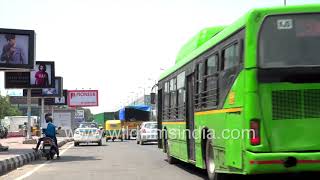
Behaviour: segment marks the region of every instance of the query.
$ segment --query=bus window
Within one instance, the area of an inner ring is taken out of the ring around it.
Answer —
[[[208,107],[213,107],[217,105],[217,82],[218,62],[218,56],[219,55],[215,54],[207,58],[205,69],[204,84],[204,91],[203,96],[205,97],[201,100],[203,100],[203,107],[207,108]]]
[[[320,36],[320,14],[292,14],[290,15],[279,15],[267,17],[262,25],[259,40],[259,66],[262,68],[277,68],[300,67],[320,66],[319,56]]]
[[[176,84],[177,86],[176,78],[174,78],[170,80],[170,116],[171,114],[170,119],[176,119],[177,114],[176,110],[176,106],[177,102],[176,104],[177,99],[176,92]]]
[[[169,114],[170,100],[169,82],[166,82],[165,85],[165,91],[164,106],[164,114],[163,112],[164,119],[168,120],[169,118],[170,112]]]
[[[203,81],[202,81],[204,73],[205,73],[205,65],[202,61],[201,63],[197,64],[196,69],[196,83],[195,100],[195,109],[201,109],[201,94],[203,90]]]
[[[237,64],[238,66],[240,61],[239,54],[239,47],[238,43],[236,43],[226,48],[223,52],[223,70],[229,69],[237,66]]]
[[[178,119],[184,119],[185,117],[185,104],[186,98],[185,81],[185,72],[181,72],[177,77],[177,86],[178,106]]]

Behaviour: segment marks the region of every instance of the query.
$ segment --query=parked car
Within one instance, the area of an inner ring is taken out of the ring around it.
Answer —
[[[100,147],[102,144],[103,130],[98,128],[98,125],[95,123],[91,123],[85,122],[87,123],[81,123],[77,129],[75,130],[74,137],[74,146],[77,146],[81,143],[97,143]]]
[[[137,144],[139,144],[143,145],[147,142],[157,142],[158,137],[157,130],[157,123],[155,122],[143,122],[141,125],[139,131],[138,129]]]

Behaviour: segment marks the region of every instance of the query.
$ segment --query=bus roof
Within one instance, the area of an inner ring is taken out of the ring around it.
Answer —
[[[184,58],[193,51],[200,47],[202,45],[225,28],[225,26],[217,26],[219,27],[214,27],[206,28],[202,30],[196,35],[189,40],[180,50],[176,58],[176,64],[181,60]]]
[[[239,30],[244,27],[249,21],[247,20],[253,16],[257,16],[257,14],[273,14],[288,13],[311,12],[320,12],[320,4],[310,4],[306,5],[286,6],[273,7],[254,9],[251,10],[232,24],[222,29],[218,32],[212,32],[210,39],[208,35],[208,37],[200,40],[201,41],[198,46],[194,45],[197,36],[201,36],[202,31],[192,38],[183,46],[178,54],[176,61],[176,64],[172,67],[168,69],[163,73],[161,74],[160,79],[161,80],[165,78],[197,57],[209,49],[213,46],[219,43],[226,38]],[[262,18],[264,17],[259,17]]]

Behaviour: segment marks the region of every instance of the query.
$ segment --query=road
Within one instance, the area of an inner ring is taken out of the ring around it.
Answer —
[[[166,157],[164,153],[158,149],[156,145],[138,145],[133,141],[126,141],[122,142],[112,142],[104,143],[103,146],[89,145],[74,147],[72,142],[61,148],[61,160],[46,161],[44,160],[36,161],[31,164],[24,166],[1,177],[0,180],[20,180],[24,179],[29,180],[62,180],[67,179],[80,180],[84,179],[95,180],[107,179],[118,180],[164,180],[168,179],[181,180],[201,180],[206,179],[206,172],[191,165],[180,162],[174,165],[170,165],[165,161]],[[275,175],[272,177],[268,176],[248,177],[244,177],[238,176],[229,178],[238,180],[243,179],[247,180],[251,179],[255,180],[266,179],[279,179],[280,175]],[[313,178],[308,178],[303,175],[298,176],[294,175],[290,175],[289,177],[286,176],[280,179],[315,179]]]
[[[89,145],[74,147],[72,143],[65,145],[61,150],[61,152],[65,151],[61,156],[61,160],[54,160],[44,165],[42,164],[47,162],[45,161],[37,161],[29,165],[27,165],[0,178],[2,180],[16,179],[22,176],[27,180],[51,180],[58,179],[56,180],[70,179],[70,177],[75,180],[86,179],[99,180],[103,179],[122,180],[128,179],[133,180],[146,180],[150,179],[157,180],[171,179],[180,180],[198,180],[205,179],[206,173],[190,165],[181,164],[173,165],[168,164],[165,160],[166,159],[165,154],[154,145],[138,145],[133,141],[127,141],[125,142],[110,142],[106,143],[101,146]]]

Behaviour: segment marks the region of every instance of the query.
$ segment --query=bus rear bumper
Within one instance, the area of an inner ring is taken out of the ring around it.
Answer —
[[[307,172],[316,172],[316,171],[320,172],[320,152],[296,152],[274,153],[255,153],[246,151],[246,155],[247,159],[245,159],[245,174],[261,174],[282,173],[286,173]]]

